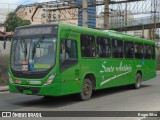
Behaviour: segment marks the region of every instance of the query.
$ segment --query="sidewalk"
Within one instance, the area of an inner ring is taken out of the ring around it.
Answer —
[[[157,75],[160,75],[160,71],[157,71]]]
[[[9,86],[0,86],[0,92],[8,91],[9,90]]]

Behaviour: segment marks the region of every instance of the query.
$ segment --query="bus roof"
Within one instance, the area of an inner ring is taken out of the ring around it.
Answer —
[[[94,29],[83,27],[78,26],[69,24],[61,23],[59,23],[59,26],[63,29],[71,30],[74,31],[79,32],[83,34],[88,34],[98,36],[109,37],[117,39],[127,40],[128,41],[141,42],[151,44],[155,44],[155,42],[154,41],[141,38],[135,37],[135,36],[124,33],[119,32],[111,30],[107,30],[105,31]]]
[[[17,29],[31,27],[46,26],[58,25],[60,29],[63,29],[68,31],[69,30],[77,32],[84,34],[94,35],[96,36],[105,37],[109,37],[113,39],[119,39],[124,40],[137,42],[141,42],[151,44],[155,44],[155,42],[154,41],[141,38],[138,38],[134,36],[128,34],[115,31],[111,30],[107,30],[105,31],[94,29],[83,27],[78,26],[64,23],[60,22],[59,23],[49,24],[45,24],[29,25],[15,28]]]

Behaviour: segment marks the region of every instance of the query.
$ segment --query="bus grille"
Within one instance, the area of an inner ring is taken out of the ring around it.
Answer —
[[[32,92],[32,94],[36,94],[39,93],[40,89],[41,88],[35,87],[28,87],[20,86],[16,86],[16,88],[19,92],[23,93],[24,90],[28,90]]]

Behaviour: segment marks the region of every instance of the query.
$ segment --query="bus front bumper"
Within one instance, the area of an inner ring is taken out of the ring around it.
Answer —
[[[60,85],[61,86],[59,82],[56,82],[58,83],[54,83],[49,85],[38,86],[26,85],[21,85],[17,84],[9,83],[9,88],[10,92],[19,93],[21,93],[29,95],[33,95],[46,96],[60,96],[61,94],[61,89]]]

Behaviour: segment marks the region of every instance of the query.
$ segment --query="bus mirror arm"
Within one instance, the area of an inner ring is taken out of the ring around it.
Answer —
[[[3,49],[6,49],[6,39],[4,35],[4,38]]]

